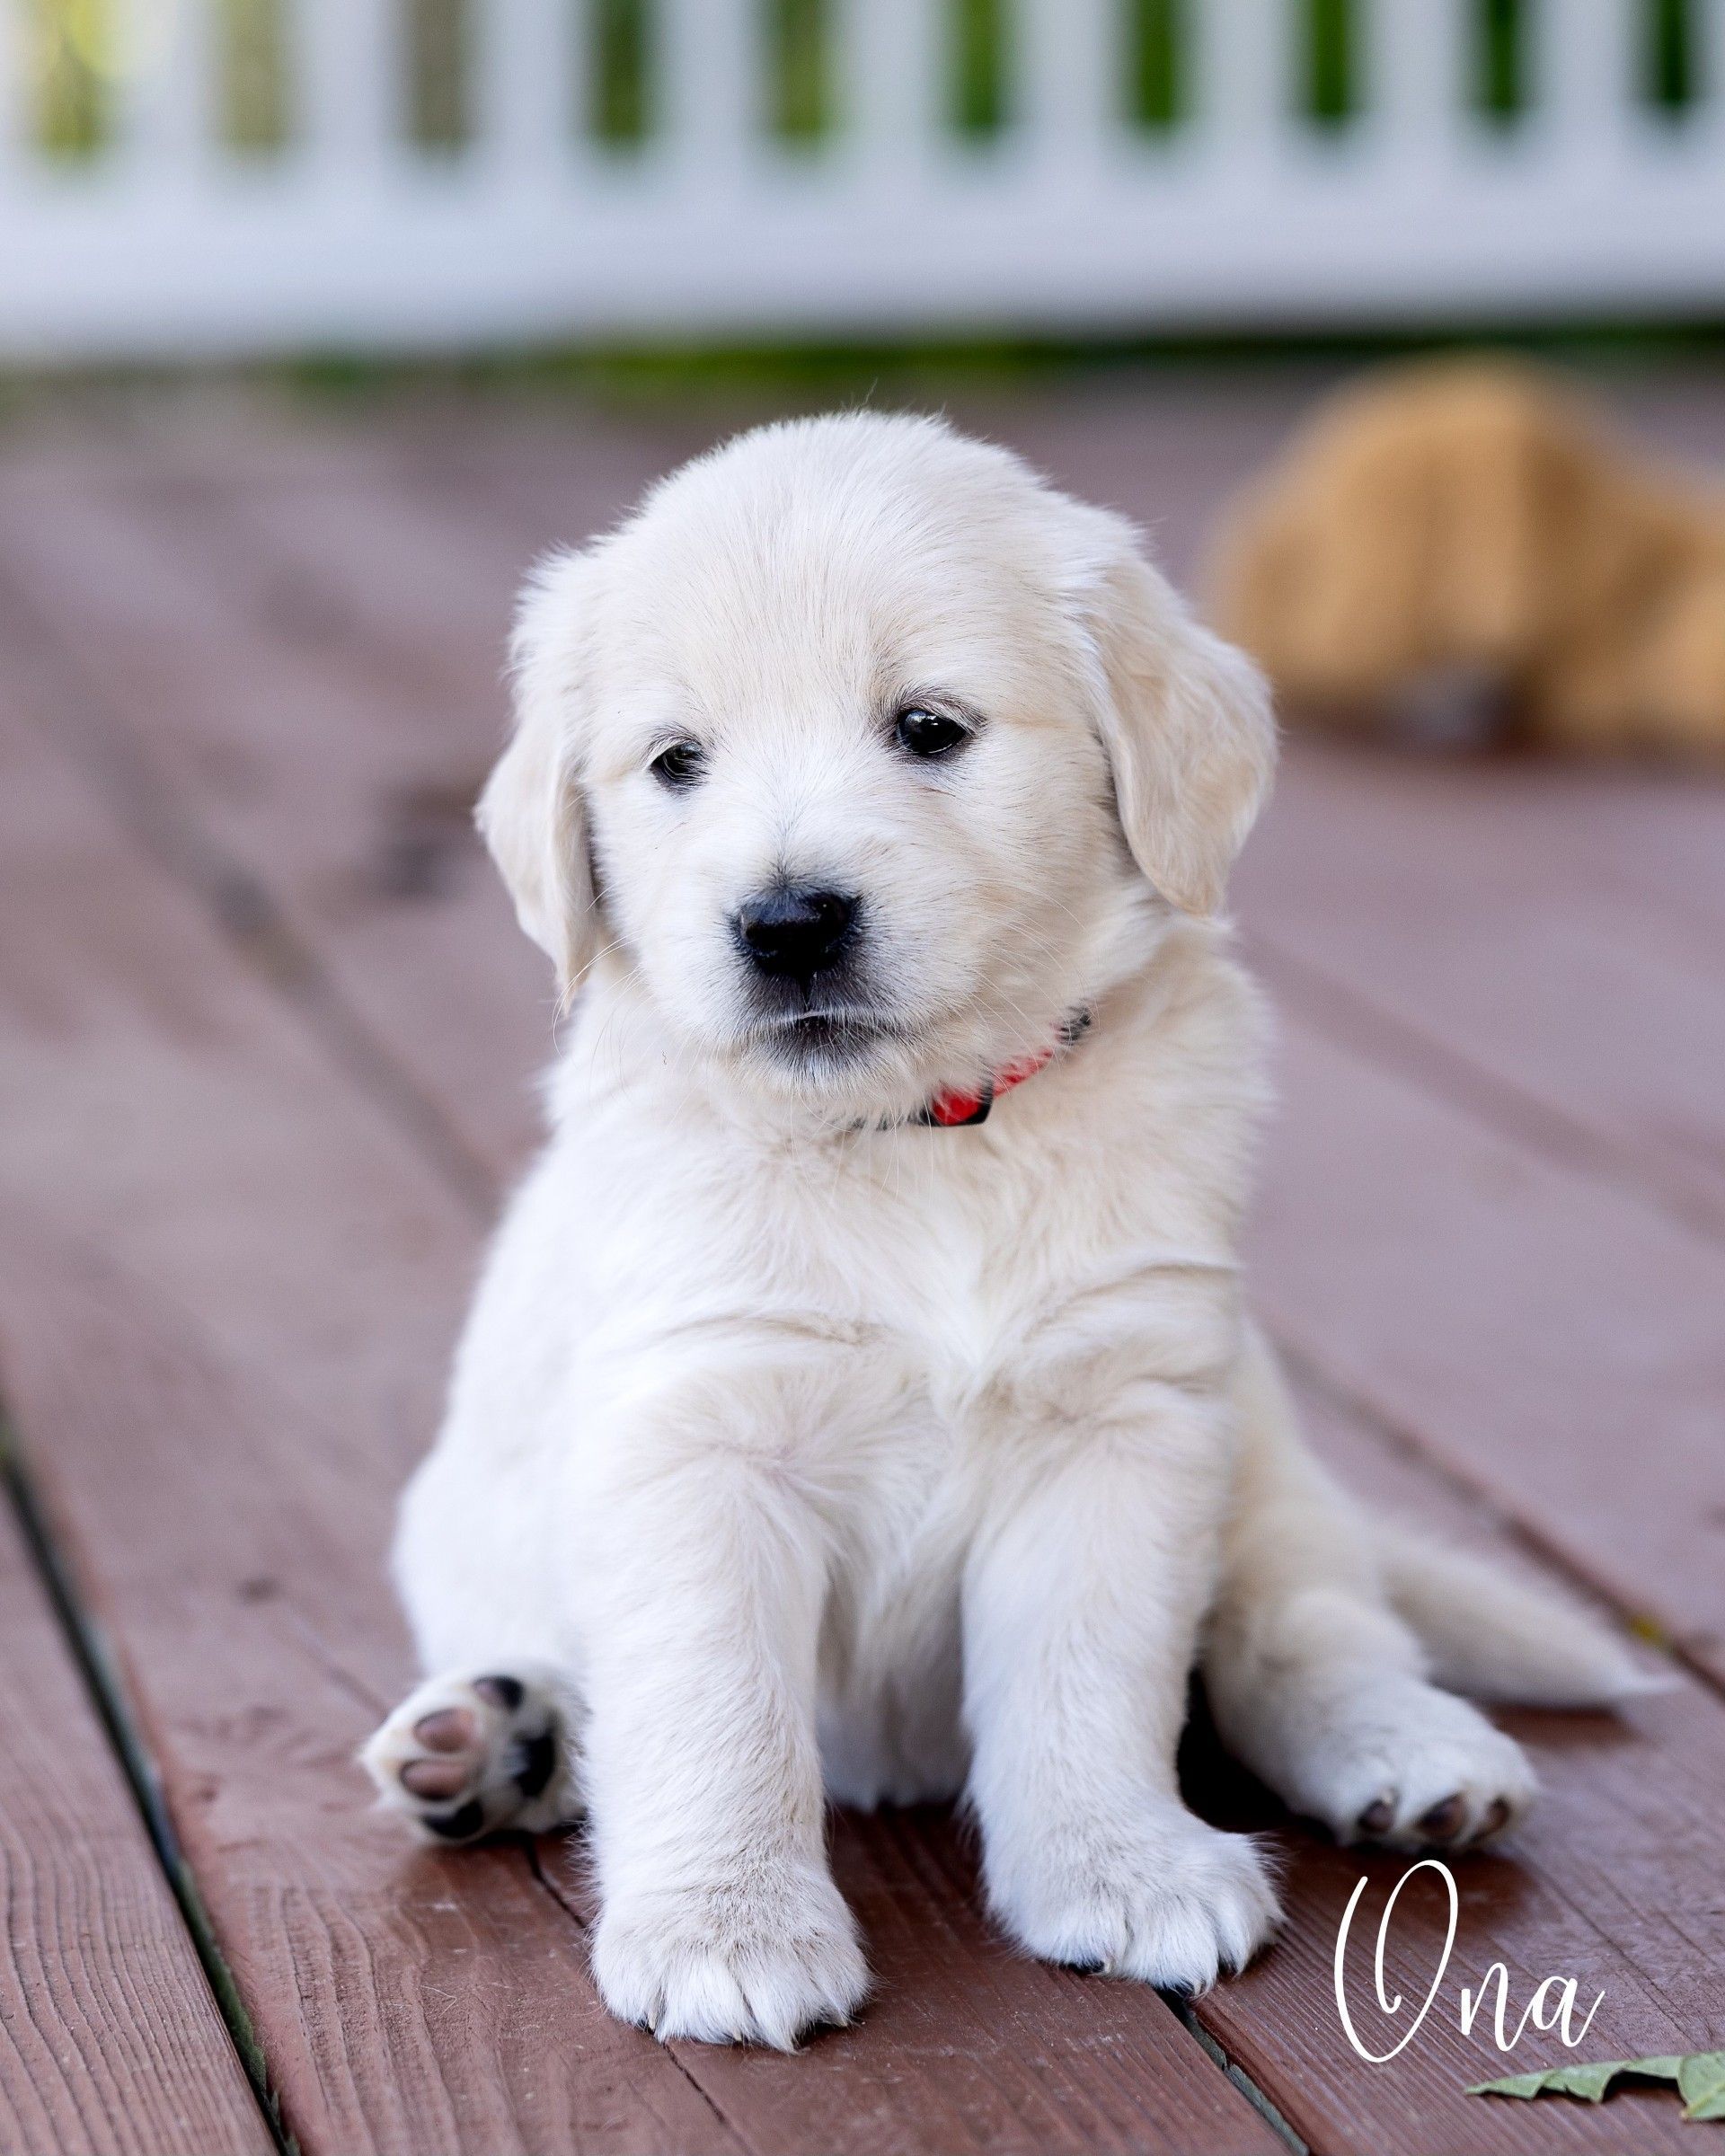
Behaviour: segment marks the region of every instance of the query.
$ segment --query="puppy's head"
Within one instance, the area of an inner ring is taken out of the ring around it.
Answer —
[[[544,565],[524,599],[517,639],[518,729],[482,798],[480,821],[528,932],[552,954],[566,992],[596,959],[630,970],[688,1045],[769,1084],[871,1109],[901,1105],[1038,1047],[1122,966],[1122,939],[1143,934],[1156,901],[1196,914],[1212,910],[1270,773],[1274,739],[1262,685],[1248,663],[1192,623],[1121,520],[1056,494],[1014,457],[925,421],[859,415],[772,428],[745,436],[675,474],[610,538]]]

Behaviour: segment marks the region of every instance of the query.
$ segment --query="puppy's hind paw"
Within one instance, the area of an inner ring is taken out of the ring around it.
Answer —
[[[1426,1849],[1456,1851],[1482,1842],[1514,1823],[1530,1804],[1536,1784],[1523,1749],[1471,1704],[1414,1677],[1399,1674],[1353,1688],[1309,1715],[1285,1795],[1296,1809],[1321,1819],[1343,1843],[1376,1842],[1410,1851]]]
[[[463,1844],[507,1827],[538,1833],[574,1822],[582,1810],[576,1777],[573,1736],[550,1688],[526,1676],[501,1671],[431,1678],[412,1692],[368,1740],[359,1756],[386,1807],[402,1815],[429,1841]]]

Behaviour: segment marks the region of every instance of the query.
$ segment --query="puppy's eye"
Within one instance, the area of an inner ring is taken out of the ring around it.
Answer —
[[[699,745],[691,741],[679,741],[668,747],[654,758],[650,767],[654,776],[667,788],[677,790],[686,789],[697,782],[704,770],[705,761],[704,753]]]
[[[895,738],[907,752],[924,760],[944,757],[970,738],[969,729],[948,716],[919,707],[910,707],[898,713],[894,725]]]

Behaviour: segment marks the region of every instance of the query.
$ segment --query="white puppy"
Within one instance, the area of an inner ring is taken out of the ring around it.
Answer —
[[[1464,1844],[1513,1818],[1532,1789],[1520,1750],[1429,1676],[1552,1701],[1605,1699],[1633,1682],[1614,1645],[1488,1574],[1372,1533],[1304,1454],[1269,1355],[1243,1313],[1235,1243],[1264,1091],[1261,1012],[1214,912],[1271,773],[1274,734],[1262,684],[1246,661],[1195,624],[1119,519],[1056,493],[1011,455],[924,421],[854,415],[754,432],[673,476],[617,534],[542,569],[520,614],[518,730],[486,791],[480,820],[526,927],[581,998],[552,1082],[553,1137],[507,1215],[459,1356],[447,1427],[404,1502],[397,1574],[429,1677],[368,1745],[366,1760],[387,1800],[449,1841],[589,1816],[601,1904],[593,1959],[611,2008],[668,2036],[791,2043],[858,2006],[866,1967],[825,1858],[825,1805],[965,1796],[980,1825],[990,1904],[1032,1954],[1194,1989],[1248,1959],[1275,1922],[1276,1895],[1258,1848],[1203,1824],[1181,1801],[1174,1754],[1199,1655],[1223,1736],[1290,1805],[1346,1837]]]

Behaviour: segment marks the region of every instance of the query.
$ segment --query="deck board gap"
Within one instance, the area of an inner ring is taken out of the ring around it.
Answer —
[[[1216,2036],[1203,2025],[1192,2003],[1163,1993],[1163,1997],[1201,2048],[1260,2114],[1269,2126],[1296,2156],[1312,2156],[1311,2146],[1297,2132],[1261,2087],[1243,2066],[1234,2060]]]
[[[232,1971],[222,1955],[190,1869],[184,1860],[162,1794],[161,1780],[125,1697],[125,1689],[99,1626],[83,1607],[70,1568],[58,1551],[44,1507],[39,1500],[17,1431],[0,1407],[0,1479],[31,1564],[143,1824],[148,1843],[181,1915],[216,2006],[273,2143],[284,2156],[297,2156],[296,2145],[286,2131],[269,2080],[268,2062]]]
[[[1275,936],[1255,927],[1244,940],[1260,972],[1272,985],[1277,1002],[1285,1003],[1337,1047],[1362,1057],[1556,1168],[1650,1206],[1688,1230],[1725,1246],[1725,1211],[1703,1188],[1682,1183],[1647,1152],[1473,1058],[1465,1047],[1417,1025]]]

